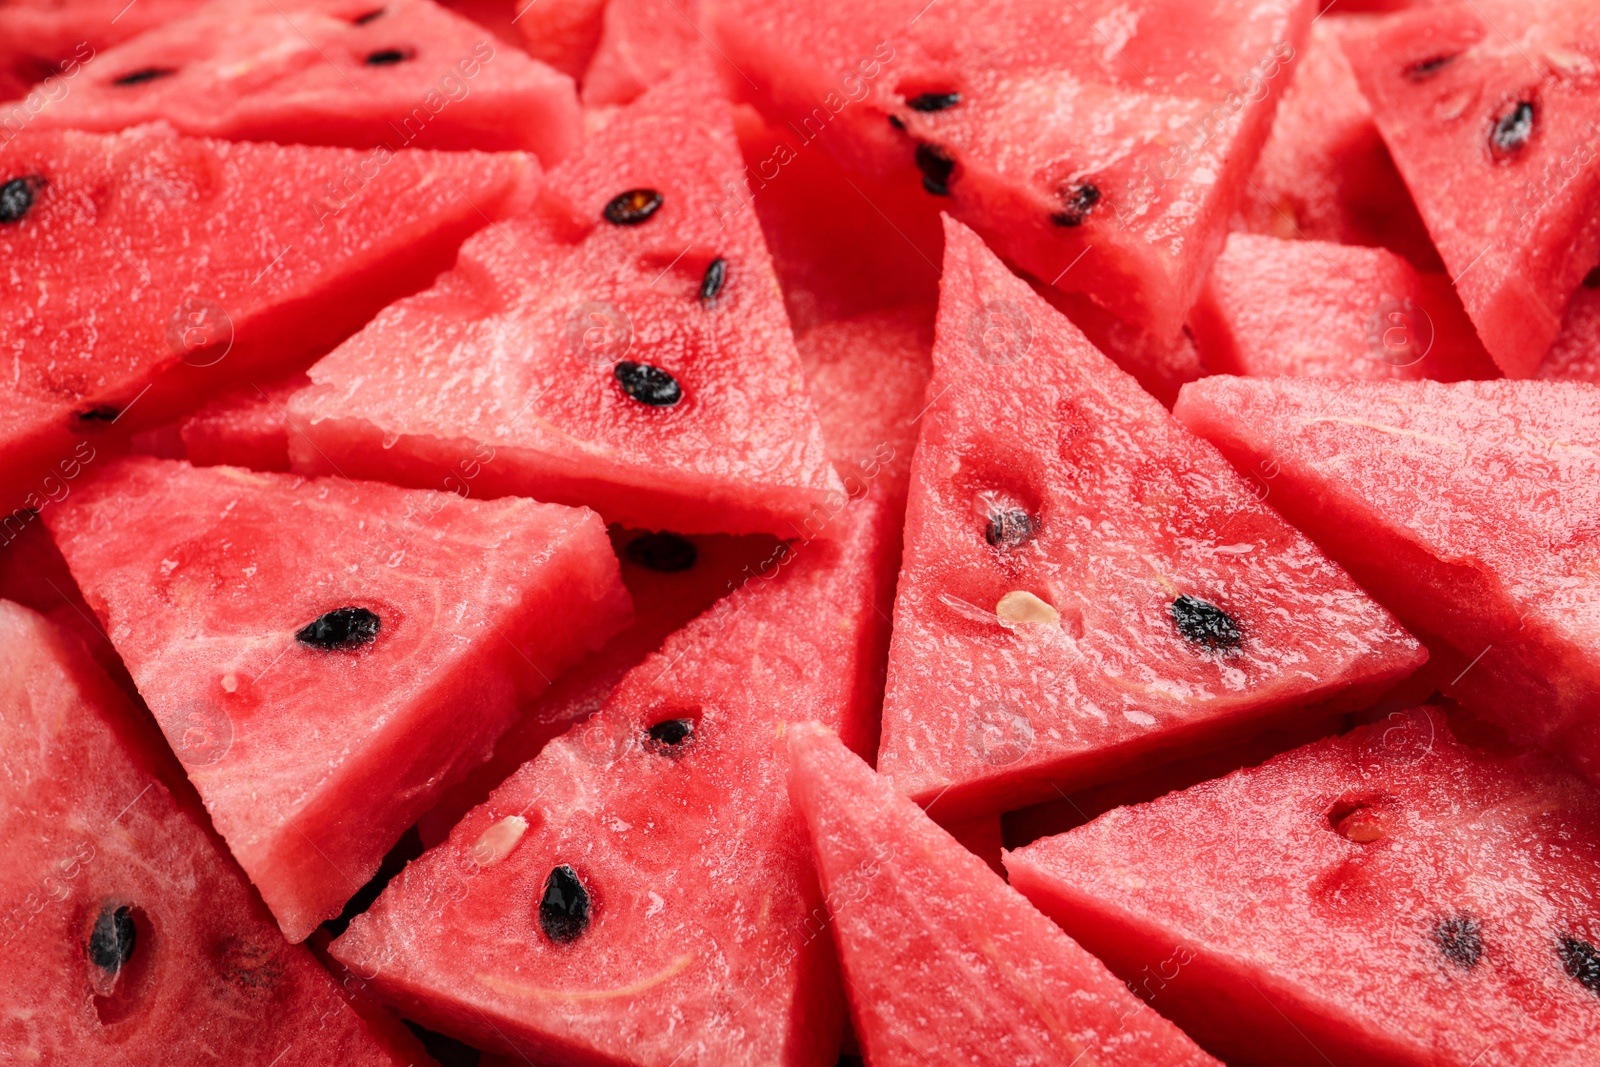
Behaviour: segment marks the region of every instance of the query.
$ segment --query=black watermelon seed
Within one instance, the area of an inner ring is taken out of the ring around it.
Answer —
[[[606,220],[617,225],[637,225],[644,222],[659,210],[663,203],[663,196],[659,191],[647,188],[638,188],[626,191],[613,198],[604,208],[603,215]]]
[[[1085,219],[1101,198],[1101,192],[1095,184],[1083,184],[1072,190],[1063,194],[1063,209],[1050,215],[1051,221],[1060,227],[1075,227],[1081,225]]]
[[[588,892],[573,869],[567,865],[560,865],[552,869],[546,881],[539,907],[540,924],[546,936],[555,943],[571,943],[585,932],[590,922],[590,900]]]
[[[1570,936],[1564,936],[1558,940],[1557,950],[1567,974],[1593,993],[1600,995],[1600,950],[1587,940]]]
[[[364,61],[367,66],[383,66],[394,65],[404,62],[413,58],[414,53],[407,49],[383,49],[368,54]]]
[[[904,131],[906,127],[903,121],[897,116],[890,113],[887,117],[889,124],[896,130]]]
[[[915,154],[916,165],[923,174],[923,186],[931,194],[941,196],[949,196],[949,183],[955,163],[939,148],[931,144],[923,143],[917,146]]]
[[[375,640],[381,629],[381,618],[366,608],[344,607],[326,613],[296,632],[296,641],[323,650],[346,650],[361,647]]]
[[[676,534],[663,532],[644,534],[627,543],[624,551],[629,560],[648,569],[665,573],[675,573],[692,569],[697,562],[698,550],[694,543]]]
[[[380,7],[358,16],[351,20],[352,24],[357,26],[369,24],[385,14],[386,8]]]
[[[699,297],[702,303],[709,304],[715,301],[722,290],[726,280],[727,268],[727,263],[725,259],[719,257],[712,260],[708,266],[703,276],[699,292]]]
[[[1004,549],[1019,547],[1033,538],[1040,527],[1038,518],[1021,509],[1007,509],[992,513],[988,518],[985,533],[987,544]]]
[[[1448,54],[1433,57],[1412,63],[1405,68],[1403,72],[1405,77],[1414,82],[1424,81],[1437,73],[1456,59],[1458,55]]]
[[[1479,922],[1469,915],[1462,914],[1438,920],[1430,935],[1447,961],[1469,971],[1476,966],[1480,960],[1484,950]]]
[[[646,747],[658,754],[676,758],[685,752],[694,738],[694,720],[686,718],[675,718],[656,723],[649,728]]]
[[[1204,646],[1214,652],[1229,652],[1237,650],[1242,642],[1242,635],[1237,622],[1224,610],[1206,601],[1186,595],[1179,595],[1170,606],[1170,613],[1180,635],[1191,643]]]
[[[1496,120],[1490,134],[1491,153],[1497,158],[1507,158],[1522,149],[1534,135],[1536,126],[1536,109],[1532,102],[1523,100],[1517,102]]]
[[[649,406],[673,406],[681,400],[682,392],[680,385],[672,375],[652,365],[619,360],[614,369],[614,377],[628,396],[636,401]]]
[[[35,201],[38,179],[20,177],[11,179],[0,185],[0,224],[19,222],[31,209]]]
[[[116,78],[110,83],[115,86],[122,87],[138,85],[160,79],[175,74],[176,70],[172,68],[152,67],[134,71]]]
[[[88,953],[90,961],[101,970],[109,974],[114,974],[129,961],[134,951],[137,937],[137,930],[129,907],[122,906],[114,909],[106,906],[98,915],[92,928],[88,944]]]
[[[120,417],[121,408],[111,405],[96,405],[75,411],[75,418],[81,423],[113,423]]]
[[[936,112],[957,106],[961,100],[960,94],[953,92],[941,93],[929,92],[917,95],[907,101],[908,106],[914,110],[922,112]]]

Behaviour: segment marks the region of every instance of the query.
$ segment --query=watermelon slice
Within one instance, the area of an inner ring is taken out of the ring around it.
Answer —
[[[1095,1063],[1109,1065],[1216,1064],[1173,1026],[1143,1004],[1104,967],[855,755],[825,725],[806,723],[789,726],[790,792],[806,822],[850,998],[852,1021],[866,1059],[877,1067],[940,1063],[986,1065]]]
[[[581,78],[588,66],[601,38],[606,0],[513,0],[516,11],[511,20],[520,34],[525,49],[535,58],[576,79]]]
[[[497,740],[493,756],[446,793],[418,824],[423,843],[431,846],[445,839],[456,823],[515,771],[538,754],[548,742],[598,711],[625,674],[662,646],[663,641],[745,581],[774,567],[788,552],[782,543],[769,536],[681,535],[614,528],[609,532],[634,609],[633,624],[557,678],[537,699],[521,708],[516,724]]]
[[[1283,238],[1387,248],[1429,272],[1443,271],[1439,256],[1374,121],[1371,110],[1342,51],[1341,40],[1348,29],[1369,25],[1371,17],[1333,14],[1325,11],[1316,21],[1281,102],[1272,129],[1248,182],[1233,223],[1234,229]]]
[[[287,413],[287,404],[292,395],[309,384],[309,379],[301,372],[261,386],[250,385],[210,401],[199,411],[183,421],[180,431],[187,459],[196,466],[234,465],[254,470],[286,472],[290,470]]]
[[[1011,882],[1212,1052],[1237,1065],[1286,1065],[1589,1064],[1600,1045],[1600,923],[1593,906],[1600,855],[1600,795],[1540,757],[1498,757],[1464,747],[1437,710],[1418,709],[1141,806],[1118,809],[1079,829],[1006,855]]]
[[[1595,273],[1574,296],[1569,306],[1562,330],[1539,369],[1538,377],[1553,380],[1579,381],[1600,385],[1600,273]]]
[[[1188,319],[1202,358],[1212,372],[1262,377],[1286,375],[1384,379],[1428,378],[1446,381],[1499,377],[1499,372],[1481,344],[1447,277],[1419,274],[1404,258],[1388,250],[1234,233]]]
[[[367,183],[328,196],[328,183],[344,181],[363,157],[349,150],[212,142],[147,128],[118,135],[25,131],[0,147],[0,177],[8,221],[0,222],[0,254],[16,282],[0,298],[0,357],[12,377],[9,401],[0,417],[0,511],[20,505],[37,510],[62,494],[103,448],[87,438],[159,424],[237,381],[266,380],[309,363],[395,297],[422,287],[449,261],[460,241],[516,197],[536,172],[534,161],[523,155],[399,153]]]
[[[70,638],[39,616],[15,604],[0,600],[0,749],[6,753],[6,773],[0,777],[0,826],[8,846],[0,874],[0,899],[6,900],[6,967],[0,971],[0,1046],[16,1062],[215,1064],[220,1050],[239,1063],[269,1063],[294,1047],[298,1062],[402,1065],[419,1061],[394,1055],[342,1001],[334,983],[305,950],[284,943],[240,874],[209,835],[203,816],[181,790],[175,796],[165,783],[168,756],[143,731],[142,714]]]
[[[572,80],[497,40],[478,25],[427,0],[213,0],[204,7],[100,54],[88,72],[34,118],[35,125],[110,132],[160,119],[185,134],[232,140],[268,141],[374,149],[352,165],[352,180],[369,179],[403,148],[529,150],[550,166],[574,153],[582,141],[582,120]]]
[[[302,940],[370,878],[387,850],[450,782],[487,757],[494,739],[513,722],[516,703],[619,629],[629,608],[604,531],[594,514],[523,500],[473,502],[456,496],[137,458],[120,461],[44,515],[63,553],[212,814],[215,824],[292,941]]]
[[[970,230],[950,220],[929,403],[914,461],[878,767],[940,819],[998,812],[1105,781],[1154,756],[1222,745],[1268,720],[1359,706],[1425,660],[1423,650],[1306,539],[1276,516],[1211,447],[1193,437],[1004,266]]]
[[[0,107],[0,126],[7,134],[16,132],[49,101],[73,90],[84,65],[107,48],[197,8],[204,0],[141,0],[136,5],[120,0],[8,0],[0,6],[0,101],[19,101]]]
[[[1314,12],[1309,0],[1227,0],[1215,4],[1165,4],[1158,16],[1115,0],[1085,0],[1069,8],[998,0],[885,0],[865,6],[852,0],[824,0],[800,6],[753,0],[707,0],[707,14],[729,59],[754,82],[761,106],[809,140],[818,139],[855,170],[921,180],[926,192],[984,234],[1001,254],[1051,286],[1088,294],[1125,322],[1142,324],[1155,338],[1171,343],[1223,242],[1238,194],[1270,129],[1275,102]]]
[[[821,717],[859,750],[870,732],[887,611],[869,593],[893,567],[880,542],[876,496],[868,495],[835,514],[836,536],[795,545],[775,574],[750,579],[628,674],[596,717],[554,741],[457,825],[447,841],[408,866],[332,946],[336,957],[374,983],[409,1018],[493,1050],[576,1065],[700,1063],[767,1065],[832,1065],[837,1057],[844,1008],[828,940],[814,936],[821,902],[800,822],[787,797],[781,726],[798,709]]]
[[[395,305],[310,371],[313,385],[291,403],[291,453],[296,467],[433,487],[476,451],[485,459],[472,486],[476,494],[512,493],[593,506],[613,523],[685,533],[798,533],[815,509],[837,508],[840,484],[829,465],[754,213],[725,214],[723,203],[740,180],[737,150],[725,110],[707,73],[692,69],[648,92],[595,135],[584,155],[549,174],[535,211],[487,231],[463,247],[457,267],[429,291]]]
[[[1549,382],[1387,383],[1301,379],[1212,378],[1185,388],[1176,412],[1187,425],[1219,446],[1238,466],[1262,470],[1274,504],[1409,625],[1453,648],[1470,665],[1450,687],[1451,693],[1523,741],[1563,752],[1600,782],[1600,536],[1600,385]]]
[[[1403,13],[1346,38],[1345,49],[1382,132],[1488,351],[1508,377],[1531,377],[1556,336],[1571,294],[1600,259],[1600,167],[1595,166],[1593,80],[1600,61],[1600,10],[1584,0],[1471,0]]]
[[[667,79],[685,66],[696,63],[707,39],[699,27],[699,5],[693,0],[607,0],[598,46],[583,78],[583,104],[589,108],[629,104],[650,87]]]

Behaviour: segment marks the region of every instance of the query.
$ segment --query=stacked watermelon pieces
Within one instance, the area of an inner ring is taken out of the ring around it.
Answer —
[[[140,0],[136,5],[0,0],[0,442],[0,926],[0,1058],[19,1062],[788,1067],[1593,1064],[1600,1039],[1600,13],[1587,0],[935,0]]]

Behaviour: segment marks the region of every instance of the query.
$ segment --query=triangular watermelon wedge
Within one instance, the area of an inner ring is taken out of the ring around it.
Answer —
[[[0,1045],[9,1061],[37,1063],[215,1065],[219,1049],[239,1063],[268,1064],[294,1048],[298,1062],[403,1067],[428,1060],[403,1057],[341,1000],[339,988],[304,948],[286,945],[247,883],[212,834],[142,711],[93,664],[80,644],[31,611],[0,599],[0,747],[7,765],[0,779],[0,829],[8,845],[0,870],[0,896],[7,910],[5,967],[0,970]]]
[[[101,54],[66,91],[32,117],[33,125],[109,132],[161,120],[185,134],[230,140],[267,141],[398,151],[402,148],[528,150],[549,167],[570,156],[582,142],[582,119],[572,80],[500,41],[482,27],[428,0],[216,0]],[[380,156],[369,154],[358,172],[366,178],[384,163]]]
[[[1357,707],[1417,667],[1426,658],[1418,644],[1303,536],[1277,516],[1211,446],[1193,436],[1006,267],[963,225],[947,220],[946,255],[928,403],[914,460],[878,767],[940,819],[1003,811],[1104,781],[1150,758],[1223,745],[1270,719]]]
[[[1176,412],[1183,422],[1221,448],[1238,466],[1265,472],[1271,501],[1419,634],[1442,640],[1468,665],[1450,686],[1451,693],[1519,740],[1559,750],[1600,783],[1600,400],[1600,386],[1573,382],[1343,382],[1289,378],[1266,380],[1218,377],[1185,387]]]
[[[408,866],[331,947],[335,956],[374,985],[408,1017],[486,1048],[539,1061],[592,1065],[746,1064],[750,1067],[830,1067],[837,1060],[844,1008],[830,942],[819,934],[821,900],[801,824],[788,799],[782,725],[797,713],[819,719],[864,749],[879,696],[888,604],[870,595],[894,564],[884,550],[876,496],[868,495],[833,516],[833,539],[800,543],[678,633],[624,678],[598,715],[551,743],[457,825],[448,840]]]
[[[12,0],[0,6],[0,101],[17,101],[0,108],[0,121],[12,133],[53,99],[74,90],[84,65],[109,47],[198,8],[204,0],[141,0],[133,5],[124,0],[74,0],[69,4],[56,0]]]
[[[1509,378],[1531,377],[1556,336],[1571,294],[1600,259],[1600,166],[1596,166],[1594,74],[1600,53],[1600,10],[1584,0],[1467,0],[1403,13],[1346,36],[1345,49],[1385,139],[1488,351]]]
[[[117,462],[44,515],[65,557],[225,838],[291,940],[302,940],[369,879],[387,851],[447,785],[488,756],[493,740],[513,722],[517,702],[622,627],[629,607],[603,527],[594,514],[520,499],[481,503],[450,494],[138,458]]]
[[[548,175],[534,211],[494,227],[463,246],[457,267],[430,290],[393,306],[310,371],[313,385],[290,403],[295,468],[435,486],[472,461],[475,494],[514,493],[595,507],[612,523],[684,533],[767,533],[794,538],[843,497],[807,395],[789,326],[755,214],[743,209],[741,163],[727,110],[709,73],[695,66],[646,93],[596,133],[583,154]]]
[[[855,1032],[867,1061],[877,1067],[922,1067],[930,1062],[968,1065],[1065,1064],[1080,1062],[1131,1067],[1217,1064],[1017,892],[843,745],[830,729],[815,723],[799,723],[787,728],[790,794],[806,822],[828,910],[829,926],[846,980]]]
[[[1078,829],[1007,854],[1005,862],[1014,885],[1213,1053],[1240,1067],[1320,1064],[1329,1067],[1544,1064],[1576,1067],[1593,1063],[1600,1040],[1600,923],[1593,902],[1600,861],[1600,794],[1543,756],[1499,756],[1464,746],[1438,708],[1395,712],[1372,725],[1145,804],[1119,808]]]
[[[0,179],[8,221],[0,222],[0,255],[13,281],[0,298],[0,356],[11,384],[0,418],[0,510],[41,507],[64,492],[105,449],[98,437],[159,424],[235,383],[272,380],[325,352],[388,302],[422,287],[449,262],[461,240],[497,215],[537,174],[536,162],[521,154],[403,152],[365,178],[357,170],[367,156],[352,150],[219,142],[181,137],[153,126],[116,135],[25,130],[0,146]]]

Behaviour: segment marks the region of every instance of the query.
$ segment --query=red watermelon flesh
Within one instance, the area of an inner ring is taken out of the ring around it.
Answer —
[[[553,681],[538,698],[521,709],[517,722],[497,741],[493,757],[443,794],[438,804],[418,822],[424,844],[431,846],[445,839],[462,816],[487,799],[491,792],[553,739],[601,709],[614,688],[630,670],[662,646],[663,641],[754,575],[770,572],[787,553],[782,543],[769,536],[681,535],[614,528],[609,532],[621,569],[621,577],[633,600],[633,623]]]
[[[585,154],[548,175],[535,211],[489,229],[463,247],[457,267],[431,290],[395,305],[310,371],[313,385],[291,403],[291,454],[297,468],[435,486],[475,452],[483,460],[471,488],[478,494],[514,493],[593,506],[612,523],[684,533],[765,533],[793,537],[807,513],[835,497],[839,490],[807,395],[771,265],[753,214],[722,215],[719,205],[740,180],[736,143],[708,73],[692,69],[646,93],[593,137]]]
[[[121,0],[8,0],[0,5],[0,100],[21,100],[37,85],[37,97],[27,101],[20,115],[15,105],[0,108],[0,123],[7,133],[13,133],[46,102],[72,90],[85,63],[107,48],[197,8],[204,0],[141,0],[134,4]]]
[[[754,0],[719,0],[706,6],[724,52],[755,83],[762,105],[857,169],[924,181],[926,193],[984,234],[1000,254],[1050,285],[1089,294],[1114,314],[1165,341],[1173,340],[1225,236],[1238,194],[1269,129],[1278,94],[1314,11],[1305,0],[1247,0],[1163,6],[1158,16],[1115,0],[1089,0],[1066,9],[1029,0],[895,0],[868,5],[837,0],[797,7]],[[1086,254],[1085,269],[1069,269]]]
[[[798,544],[771,577],[755,577],[675,635],[624,678],[600,714],[548,745],[457,826],[447,841],[411,864],[333,946],[334,955],[373,982],[408,1017],[490,1049],[576,1065],[667,1064],[833,1065],[844,1008],[827,939],[814,936],[820,899],[801,823],[787,798],[781,726],[798,711],[821,717],[860,749],[879,696],[871,660],[879,653],[888,607],[868,595],[887,565],[874,510],[882,505],[870,494],[834,515],[835,537]],[[586,909],[557,907],[564,900],[586,900]]]
[[[214,399],[181,424],[181,437],[189,462],[197,466],[233,465],[255,470],[286,472],[290,470],[287,413],[287,405],[291,395],[310,384],[305,374],[296,373],[285,378],[259,385],[249,385]]]
[[[940,819],[999,812],[1113,778],[1141,762],[1221,745],[1273,718],[1311,716],[1307,706],[1355,707],[1413,670],[1426,658],[1420,647],[1309,542],[1268,508],[1215,450],[1192,436],[1003,265],[970,230],[950,221],[928,410],[922,417],[913,469],[878,767]]]
[[[731,214],[753,210],[759,219],[797,336],[820,323],[890,307],[921,303],[931,310],[937,299],[938,270],[943,238],[936,205],[921,194],[915,178],[880,182],[864,175],[847,173],[817,142],[799,135],[793,127],[768,125],[752,107],[735,107],[735,122],[745,163],[743,196],[730,198],[722,210]]]
[[[621,628],[629,608],[603,528],[594,514],[518,499],[490,502],[339,480],[316,480],[148,459],[120,461],[44,516],[63,553],[225,838],[291,940],[302,940],[368,880],[387,850],[452,781],[486,758],[496,737],[512,724],[516,703]]]
[[[1215,1063],[984,864],[853,754],[825,725],[803,723],[789,726],[790,792],[806,823],[850,1000],[853,1025],[866,1059],[876,1067],[940,1063],[976,1065],[1051,1065],[1083,1062],[1144,1067]]]
[[[1507,377],[1531,377],[1557,334],[1571,294],[1600,259],[1600,167],[1595,167],[1594,80],[1600,65],[1600,9],[1585,0],[1474,0],[1404,13],[1347,37],[1344,46],[1378,124],[1484,343]]]
[[[1344,16],[1325,12],[1315,22],[1235,215],[1233,229],[1283,238],[1387,248],[1407,258],[1420,269],[1435,272],[1444,269],[1423,222],[1373,120],[1372,112],[1341,49],[1346,30],[1370,24],[1369,16]]]
[[[985,862],[990,868],[1003,875],[1002,854],[1004,844],[1001,818],[995,814],[962,821],[957,821],[943,828],[965,849]]]
[[[629,104],[651,86],[666,80],[682,68],[696,62],[707,40],[699,27],[699,5],[693,0],[607,0],[599,43],[584,75],[582,99],[586,108]]]
[[[1183,383],[1197,379],[1207,373],[1188,326],[1175,337],[1157,337],[1136,323],[1128,322],[1107,311],[1086,295],[1053,289],[1033,278],[1029,282],[1039,294],[1077,326],[1097,349],[1134,377],[1144,389],[1170,409]]]
[[[0,418],[0,506],[38,508],[76,478],[99,446],[87,437],[159,424],[238,382],[270,378],[307,364],[396,297],[421,287],[449,261],[460,241],[520,194],[537,169],[526,155],[399,153],[369,181],[330,195],[328,183],[344,182],[363,156],[350,150],[227,143],[177,137],[156,127],[114,135],[25,131],[0,148],[0,180],[27,182],[32,204],[17,221],[0,224],[0,254],[17,282],[0,299],[0,358],[14,376],[9,402]]]
[[[11,523],[20,521],[20,515],[8,519],[0,539],[0,599],[9,600],[34,610],[82,642],[105,673],[132,695],[137,692],[135,685],[93,611],[86,602],[64,559],[44,526],[32,512],[21,512],[29,518],[26,524],[13,528]]]
[[[0,1047],[19,1062],[210,1064],[270,1062],[294,1048],[297,1062],[401,1065],[420,1061],[395,1056],[340,999],[334,982],[305,950],[284,943],[250,888],[207,830],[204,817],[180,789],[176,797],[163,780],[171,769],[130,698],[110,682],[73,639],[21,606],[0,600],[0,747],[8,754],[0,788],[0,823],[8,843],[0,894],[7,903],[7,964],[0,976]]]
[[[1355,378],[1460,380],[1500,377],[1445,276],[1419,274],[1404,258],[1388,250],[1235,233],[1218,261],[1188,321],[1204,361],[1211,372],[1262,377],[1285,375]]]
[[[1567,311],[1562,330],[1538,371],[1538,378],[1587,382],[1600,385],[1600,275],[1591,275],[1597,284],[1593,288],[1587,284],[1575,293]]]
[[[1376,382],[1218,377],[1186,387],[1175,412],[1184,423],[1213,442],[1240,467],[1259,470],[1275,507],[1303,529],[1405,622],[1453,647],[1470,663],[1449,691],[1520,739],[1564,753],[1600,782],[1600,521],[1600,385],[1547,382]]]
[[[535,58],[576,79],[581,78],[588,66],[601,38],[606,0],[512,0],[515,10],[512,21],[519,32],[525,49]]]
[[[1600,875],[1600,799],[1588,785],[1538,757],[1489,755],[1463,746],[1437,710],[1418,709],[1145,805],[1118,809],[1077,830],[1006,855],[1012,883],[1149,998],[1152,1004],[1231,1065],[1354,1067],[1592,1064],[1600,1039],[1600,928],[1592,903]]]
[[[402,148],[528,150],[550,166],[574,153],[582,141],[582,118],[571,80],[430,0],[295,0],[214,0],[202,8],[104,52],[66,94],[40,111],[34,124],[110,132],[153,121],[165,121],[184,134],[232,140],[267,141],[372,149],[355,168],[365,178],[388,165],[388,156]]]

